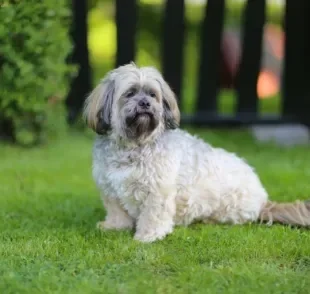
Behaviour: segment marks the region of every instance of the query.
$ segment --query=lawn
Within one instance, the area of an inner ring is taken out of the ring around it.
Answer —
[[[310,293],[310,230],[296,229],[276,225],[272,227],[256,224],[243,226],[195,225],[188,228],[178,228],[165,240],[152,244],[141,244],[134,241],[132,232],[100,232],[95,229],[95,223],[104,217],[104,212],[91,176],[91,136],[72,133],[63,139],[40,148],[26,149],[4,145],[0,146],[0,293],[207,293]],[[213,144],[238,153],[255,166],[272,199],[281,201],[310,198],[310,156],[309,147],[298,147],[290,149],[281,149],[270,144],[256,144],[245,131],[213,131],[199,130],[200,135]]]

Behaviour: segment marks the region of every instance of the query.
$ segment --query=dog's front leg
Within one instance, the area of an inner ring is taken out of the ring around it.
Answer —
[[[161,195],[150,194],[143,204],[140,214],[137,221],[136,228],[135,239],[142,242],[151,242],[162,239],[168,234],[172,232],[174,224],[175,206],[175,198],[170,196],[166,198]]]
[[[103,200],[105,208],[107,213],[104,221],[98,222],[96,227],[102,230],[113,230],[132,229],[134,225],[134,221],[132,217],[130,217],[120,204],[119,200],[115,198],[105,197],[104,196]]]

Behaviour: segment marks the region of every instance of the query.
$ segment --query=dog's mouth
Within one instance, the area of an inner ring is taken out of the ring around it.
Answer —
[[[141,119],[152,119],[154,117],[153,113],[149,112],[141,112],[136,114],[134,119],[136,120]]]
[[[152,112],[148,111],[137,111],[134,116],[128,117],[127,116],[126,122],[128,126],[131,126],[133,124],[141,121],[141,123],[145,122],[145,123],[149,122],[154,118],[154,114]]]
[[[136,139],[139,138],[147,136],[155,129],[159,122],[157,116],[156,118],[156,114],[150,111],[145,110],[141,111],[142,110],[138,110],[133,114],[135,115],[128,116],[126,119],[126,124],[127,126],[126,131],[128,138]]]
[[[143,116],[153,117],[155,115],[150,111],[144,110],[146,111],[137,111],[135,117],[137,118]]]

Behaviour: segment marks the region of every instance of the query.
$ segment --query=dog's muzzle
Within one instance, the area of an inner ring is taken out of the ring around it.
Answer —
[[[128,127],[132,126],[132,125],[140,120],[141,120],[142,123],[142,120],[146,122],[145,123],[149,122],[154,119],[154,114],[152,111],[148,110],[136,109],[136,110],[134,114],[135,115],[129,116],[126,118],[126,123]]]
[[[132,114],[126,118],[126,123],[129,127],[136,123],[140,123],[145,124],[151,123],[154,118],[154,112],[152,108],[152,106],[150,102],[146,97],[142,97],[137,103],[133,114]]]

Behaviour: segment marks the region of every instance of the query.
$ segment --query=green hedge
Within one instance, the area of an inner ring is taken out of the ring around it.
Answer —
[[[68,85],[74,69],[66,64],[66,59],[73,48],[69,38],[70,12],[66,1],[44,0],[45,1],[29,0],[25,1],[19,0],[0,0],[0,122],[0,129],[1,135],[6,135],[18,143],[27,144],[32,144],[42,141],[48,133],[59,126],[59,117],[54,120],[51,113],[55,110],[55,101],[61,101],[68,89]]]

